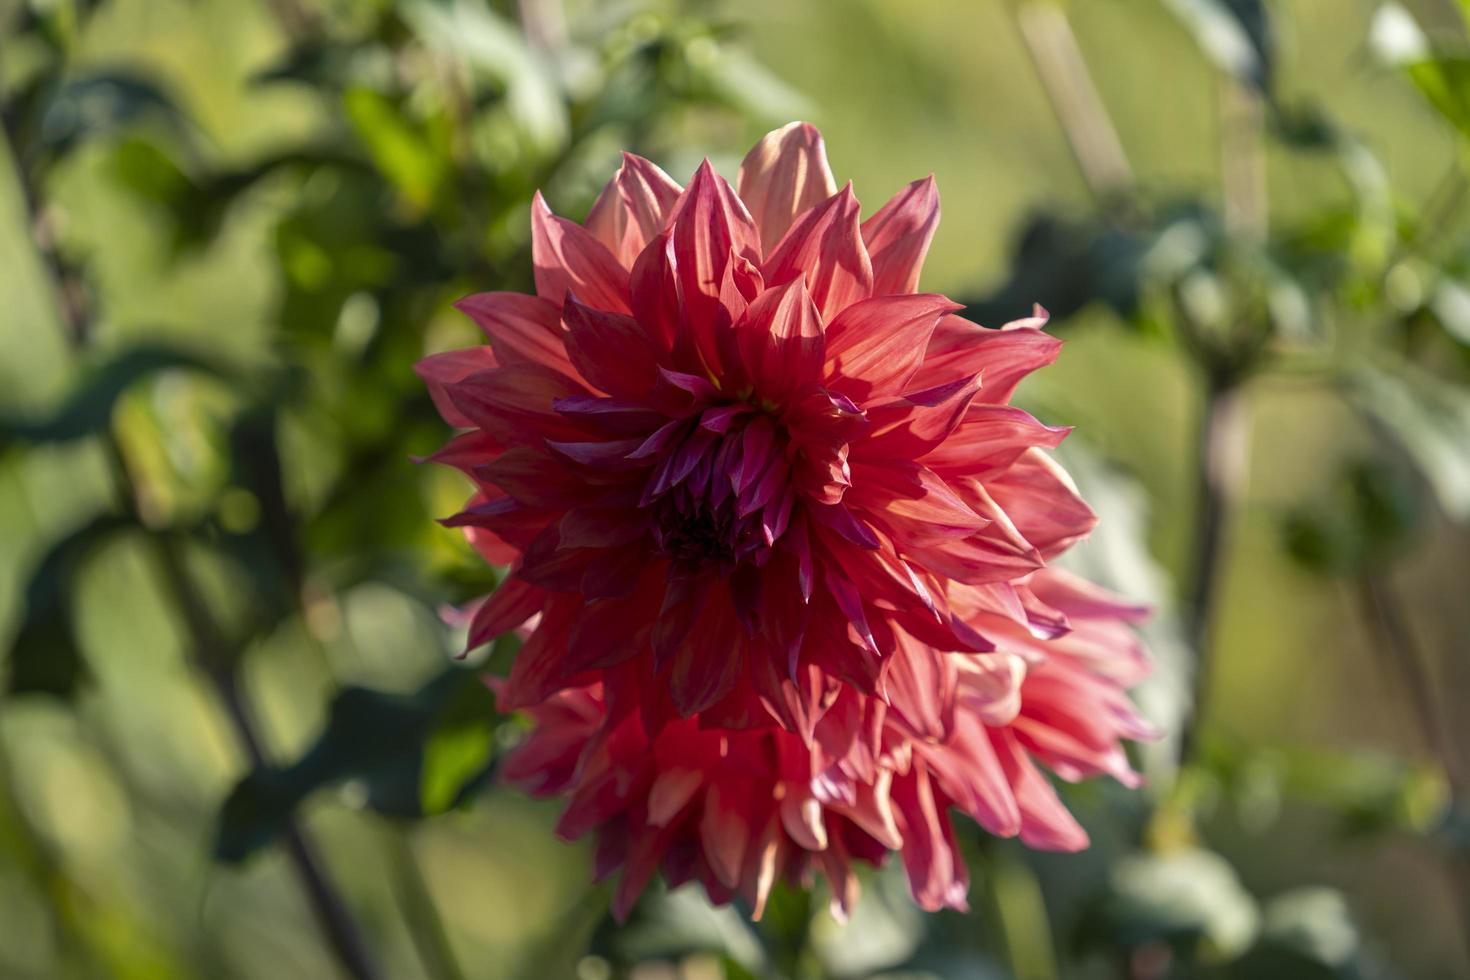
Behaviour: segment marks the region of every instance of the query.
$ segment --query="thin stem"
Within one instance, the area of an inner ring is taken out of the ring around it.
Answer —
[[[1359,601],[1382,652],[1395,669],[1411,700],[1415,718],[1426,746],[1444,767],[1453,791],[1458,798],[1461,771],[1459,751],[1450,733],[1430,675],[1401,604],[1384,573],[1366,572],[1357,579]]]
[[[449,933],[437,912],[437,906],[415,855],[409,829],[394,824],[387,827],[388,851],[393,864],[396,883],[395,890],[413,942],[426,971],[433,980],[464,980],[464,974],[458,964]]]
[[[1013,12],[1025,47],[1084,179],[1094,196],[1102,197],[1132,188],[1134,176],[1121,142],[1085,62],[1065,12],[1051,0],[1035,0],[1020,4]]]
[[[193,656],[214,683],[242,745],[254,764],[265,762],[264,750],[233,673],[234,651],[215,622],[187,567],[177,542],[166,535],[156,534],[148,536],[168,587],[189,632]],[[294,823],[288,823],[284,836],[288,856],[326,938],[347,973],[358,980],[377,980],[381,976],[340,894],[325,875],[309,841]],[[35,244],[45,266],[69,344],[74,351],[80,351],[89,339],[93,320],[81,281],[67,266],[42,218],[41,197],[37,184],[23,162],[12,131],[5,132],[6,145],[35,235]],[[100,437],[114,476],[120,507],[141,521],[145,514],[138,488],[133,482],[116,436],[108,431]]]
[[[1377,645],[1397,672],[1408,693],[1425,744],[1443,767],[1450,792],[1452,807],[1463,805],[1466,797],[1461,755],[1440,702],[1422,650],[1417,642],[1402,604],[1385,573],[1370,572],[1360,575],[1356,583],[1360,603]],[[1460,849],[1445,862],[1445,871],[1456,891],[1464,924],[1460,938],[1470,953],[1470,856]]]
[[[1226,228],[1235,234],[1258,241],[1265,240],[1268,228],[1268,200],[1264,124],[1265,119],[1263,99],[1255,88],[1232,77],[1221,77],[1220,82],[1220,135],[1223,213]]]
[[[1194,653],[1191,702],[1188,716],[1182,721],[1179,739],[1179,760],[1182,767],[1193,760],[1198,748],[1198,726],[1207,712],[1213,679],[1211,629],[1214,617],[1224,550],[1225,523],[1245,481],[1250,434],[1241,401],[1238,381],[1215,377],[1208,382],[1201,414],[1196,453],[1197,492],[1186,621],[1187,635]]]

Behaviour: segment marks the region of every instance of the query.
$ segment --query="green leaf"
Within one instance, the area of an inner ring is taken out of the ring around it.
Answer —
[[[1187,963],[1228,961],[1242,954],[1255,940],[1260,919],[1256,903],[1241,884],[1233,868],[1219,855],[1199,849],[1159,854],[1137,854],[1122,858],[1112,869],[1106,898],[1097,911],[1094,937],[1116,948],[1127,949],[1154,942],[1170,943]]]
[[[71,609],[78,574],[87,559],[118,533],[137,527],[133,521],[119,516],[105,515],[93,519],[56,541],[40,560],[29,577],[19,629],[9,644],[9,674],[5,690],[12,695],[39,693],[69,699],[88,678],[88,671],[75,635]]]
[[[370,806],[387,815],[412,818],[425,815],[420,788],[426,750],[444,726],[456,731],[477,727],[492,735],[499,722],[491,698],[477,672],[451,667],[410,696],[348,687],[333,701],[325,727],[311,747],[295,762],[283,768],[258,768],[237,784],[223,804],[217,825],[214,853],[218,860],[237,864],[271,842],[289,823],[297,807],[317,791],[355,778],[365,782]],[[454,806],[487,775],[488,754],[478,768],[437,764],[435,798]],[[449,788],[446,769],[453,769],[460,782]]]
[[[1317,886],[1299,888],[1273,898],[1265,907],[1261,940],[1248,954],[1232,966],[1231,976],[1246,980],[1356,980],[1372,975],[1361,961],[1361,943],[1358,931],[1344,897],[1335,889]]]
[[[376,167],[414,207],[424,211],[434,203],[449,178],[449,162],[423,132],[409,124],[400,108],[386,96],[369,88],[352,88],[343,97],[346,114]]]
[[[1271,22],[1264,0],[1166,0],[1167,5],[1192,33],[1201,49],[1220,70],[1266,93],[1272,90],[1274,71],[1274,40]]]
[[[505,92],[505,108],[518,127],[540,151],[549,152],[565,145],[571,129],[566,104],[553,66],[527,43],[523,33],[496,13],[492,6],[473,0],[408,0],[400,5],[403,19],[427,47],[469,68],[472,73],[494,80]]]
[[[1443,512],[1460,523],[1470,519],[1470,392],[1424,372],[1406,368],[1397,373],[1375,368],[1363,368],[1348,380],[1348,393],[1354,406],[1414,465],[1433,492]]]
[[[156,83],[142,76],[126,72],[107,72],[94,74],[65,83],[48,102],[41,122],[40,141],[47,150],[58,155],[65,154],[81,141],[108,136],[143,119],[155,119],[178,134],[188,134],[185,117],[172,100]]]
[[[0,452],[10,443],[65,443],[97,434],[109,425],[117,399],[137,382],[156,374],[170,370],[192,370],[223,378],[229,376],[225,369],[200,356],[172,348],[147,345],[128,349],[110,358],[87,373],[58,408],[49,415],[40,418],[0,417]]]

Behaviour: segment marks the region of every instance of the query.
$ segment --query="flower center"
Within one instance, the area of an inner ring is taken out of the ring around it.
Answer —
[[[771,418],[742,405],[714,408],[677,426],[665,455],[650,473],[641,502],[653,510],[653,533],[662,552],[677,563],[704,566],[714,564],[728,571],[741,563],[764,564],[772,547],[788,527],[795,496],[785,436]]]

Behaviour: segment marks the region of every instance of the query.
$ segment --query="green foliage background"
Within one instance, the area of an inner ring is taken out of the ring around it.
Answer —
[[[1464,4],[1362,0],[666,0],[0,0],[0,772],[0,977],[615,977],[1470,977],[1470,828],[1465,809],[1470,655],[1470,255],[1466,216],[1470,81]],[[505,669],[510,642],[461,667],[450,609],[496,583],[456,534],[432,522],[461,503],[458,477],[411,464],[446,435],[411,369],[422,354],[476,342],[449,303],[472,290],[529,288],[528,200],[539,187],[559,212],[580,217],[625,147],[684,178],[706,154],[728,174],[755,137],[795,117],[814,121],[870,212],[909,179],[935,172],[945,212],[924,277],[991,325],[1046,304],[1066,349],[1021,395],[1047,421],[1078,426],[1063,455],[1104,522],[1073,558],[1098,578],[1155,603],[1158,676],[1138,697],[1171,738],[1142,751],[1146,791],[1086,784],[1068,795],[1097,842],[1085,856],[1036,855],[968,829],[974,913],[920,916],[891,872],[871,874],[855,922],[839,929],[819,896],[783,891],[758,927],[687,892],[651,895],[626,929],[612,927],[583,849],[553,839],[554,809],[493,786],[493,765],[520,722],[496,716],[477,674]]]

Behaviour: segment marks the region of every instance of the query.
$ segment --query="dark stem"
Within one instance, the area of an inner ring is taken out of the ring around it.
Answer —
[[[234,668],[234,651],[223,636],[188,570],[178,543],[166,534],[152,534],[148,536],[169,589],[188,629],[194,658],[211,679],[252,762],[260,764],[265,761],[263,747],[238,686]],[[307,839],[293,822],[285,830],[286,851],[326,938],[347,973],[358,980],[378,980],[382,975],[371,958],[344,901],[323,871]],[[38,253],[43,261],[71,349],[80,353],[90,337],[93,320],[82,279],[67,266],[43,217],[42,198],[34,175],[26,168],[12,131],[7,124],[6,144],[32,227]],[[100,437],[112,471],[122,510],[145,524],[139,491],[128,470],[119,442],[110,431]]]
[[[1396,671],[1412,702],[1412,709],[1426,747],[1442,764],[1455,797],[1459,796],[1461,767],[1458,750],[1450,733],[1431,677],[1402,606],[1385,574],[1368,571],[1360,575],[1357,584],[1360,602],[1382,653]]]
[[[1356,580],[1359,600],[1379,650],[1397,673],[1408,693],[1425,745],[1443,767],[1450,792],[1452,812],[1466,800],[1460,753],[1439,698],[1423,652],[1416,641],[1407,615],[1386,573],[1366,571]],[[1470,954],[1470,855],[1452,842],[1449,846],[1458,848],[1445,863],[1445,871],[1456,890],[1464,926],[1461,936],[1462,942]]]
[[[1193,761],[1198,751],[1198,728],[1208,708],[1213,678],[1211,632],[1217,601],[1220,573],[1223,561],[1225,522],[1238,496],[1245,475],[1248,430],[1241,406],[1239,382],[1232,374],[1210,376],[1201,413],[1196,452],[1196,505],[1192,550],[1189,567],[1186,619],[1187,637],[1194,654],[1189,712],[1182,722],[1179,737],[1179,760],[1181,767]]]

